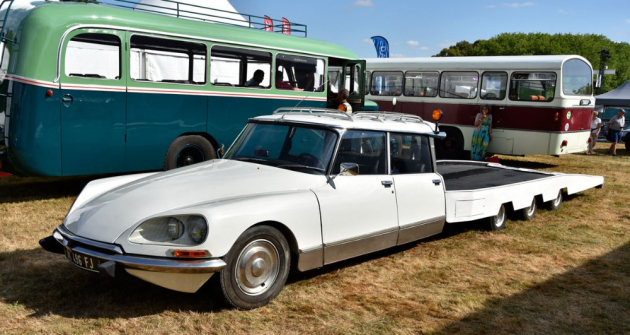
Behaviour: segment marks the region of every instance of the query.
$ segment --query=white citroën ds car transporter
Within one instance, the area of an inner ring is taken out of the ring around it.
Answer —
[[[223,158],[164,172],[122,176],[91,181],[78,197],[61,225],[39,243],[47,250],[64,254],[76,267],[113,276],[129,274],[163,287],[184,292],[196,292],[214,273],[226,301],[237,308],[250,309],[266,304],[279,294],[293,265],[301,272],[350,258],[439,234],[446,223],[487,219],[489,230],[504,228],[507,210],[515,211],[525,219],[533,217],[538,201],[557,209],[563,196],[603,185],[603,177],[540,172],[506,167],[499,164],[435,160],[434,140],[445,135],[436,131],[437,125],[411,115],[388,113],[360,113],[348,115],[332,110],[306,110],[287,109],[251,119]]]

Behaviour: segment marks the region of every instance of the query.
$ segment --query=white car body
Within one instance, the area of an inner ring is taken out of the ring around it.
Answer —
[[[244,132],[259,124],[269,127],[283,125],[338,135],[331,158],[341,153],[340,139],[353,131],[362,134],[372,132],[386,133],[388,146],[381,143],[382,154],[392,155],[396,134],[409,134],[426,139],[423,156],[429,166],[422,165],[422,173],[396,174],[392,166],[393,158],[389,156],[385,173],[367,174],[333,173],[335,158],[330,159],[321,173],[315,174],[245,161],[219,159],[164,172],[115,177],[93,181],[86,186],[52,237],[64,248],[60,250],[40,242],[47,250],[64,253],[74,264],[84,269],[109,273],[113,276],[123,269],[127,273],[160,286],[183,292],[195,292],[216,272],[221,272],[229,302],[240,308],[253,308],[268,302],[280,291],[268,293],[266,285],[275,285],[277,275],[284,285],[283,271],[271,265],[272,273],[267,275],[271,263],[283,259],[283,243],[266,243],[274,237],[247,239],[247,233],[262,225],[282,234],[299,270],[304,271],[360,255],[417,240],[441,232],[446,221],[458,222],[496,215],[499,206],[508,201],[498,198],[519,192],[525,196],[511,201],[521,208],[527,206],[541,184],[520,183],[518,192],[506,185],[496,192],[489,189],[469,191],[446,192],[443,177],[437,173],[432,138],[445,136],[434,132],[435,126],[414,117],[397,114],[370,114],[350,116],[325,111],[317,114],[299,113],[282,113],[255,118]],[[207,224],[207,237],[195,245],[178,245],[170,242],[138,243],[133,237],[140,225],[155,218],[202,217]],[[229,297],[230,287],[238,291],[241,286],[244,300],[252,299],[252,303],[240,303]],[[565,185],[555,183],[550,191],[544,192],[545,201],[553,199]],[[239,145],[247,144],[247,134],[241,134],[227,154],[234,155]],[[176,251],[202,252],[201,258],[176,257]],[[603,184],[603,178],[595,177],[578,190]],[[400,145],[400,151],[410,152],[415,144]],[[228,269],[241,278],[224,278]],[[309,138],[305,137],[294,143],[310,145]],[[240,247],[241,243],[263,243],[250,247]],[[236,256],[248,264],[234,264]],[[262,150],[261,157],[270,156],[269,150]],[[266,278],[262,285],[257,279],[258,275]],[[406,163],[419,162],[411,158]],[[230,286],[229,279],[237,283]]]

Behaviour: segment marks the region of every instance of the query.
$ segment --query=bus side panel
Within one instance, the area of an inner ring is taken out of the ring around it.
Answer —
[[[126,171],[158,170],[163,168],[165,156],[170,145],[175,139],[183,134],[202,133],[206,131],[208,97],[204,96],[164,94],[130,93],[128,95],[127,122]]]
[[[60,95],[58,90],[53,90],[53,96],[46,98],[47,88],[14,82],[12,100],[9,117],[8,157],[11,164],[15,170],[25,175],[57,176],[61,175],[61,130],[59,108]]]
[[[236,99],[233,97],[211,97],[210,100],[208,114],[208,133],[216,139],[219,145],[224,144],[226,149],[229,147],[246,124],[248,119],[257,116],[270,114],[278,108],[285,107],[293,107],[299,104],[299,107],[312,107],[325,108],[326,102],[312,101],[290,100],[266,98],[244,98]]]

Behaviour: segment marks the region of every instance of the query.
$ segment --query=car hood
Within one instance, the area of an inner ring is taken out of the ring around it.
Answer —
[[[96,195],[91,199],[71,210],[64,221],[66,228],[78,236],[107,243],[114,243],[123,232],[148,218],[172,211],[206,204],[220,200],[309,189],[326,184],[326,177],[322,175],[313,175],[257,164],[228,160],[214,160],[187,167],[151,175],[122,185]],[[83,192],[94,192],[89,183]]]

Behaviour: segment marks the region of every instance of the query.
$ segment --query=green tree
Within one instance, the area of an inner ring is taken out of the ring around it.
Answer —
[[[619,86],[630,79],[630,63],[626,60],[630,59],[630,44],[623,42],[614,42],[602,35],[590,34],[572,34],[520,33],[503,33],[486,40],[478,40],[471,44],[467,41],[462,41],[448,48],[443,49],[435,56],[439,57],[450,56],[490,56],[513,55],[550,55],[573,54],[582,56],[588,60],[596,71],[600,68],[600,57],[599,52],[603,49],[609,49],[612,57],[606,61],[607,68],[616,70],[615,75],[605,75],[603,92],[609,91]]]

